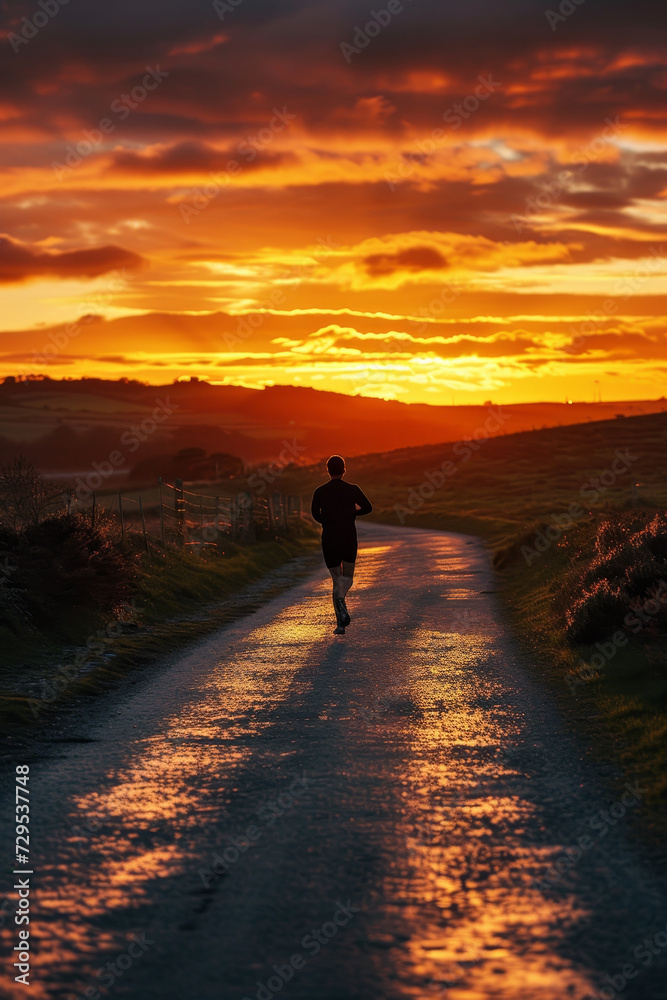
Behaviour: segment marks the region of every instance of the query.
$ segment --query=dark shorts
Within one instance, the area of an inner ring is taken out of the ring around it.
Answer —
[[[351,532],[333,532],[322,531],[322,547],[324,559],[327,568],[333,568],[340,566],[341,562],[355,562],[357,555],[357,542],[356,529]]]

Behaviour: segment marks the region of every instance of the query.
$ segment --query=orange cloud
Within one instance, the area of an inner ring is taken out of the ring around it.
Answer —
[[[663,388],[640,360],[659,352],[665,326],[665,275],[658,266],[641,285],[649,253],[662,259],[667,183],[667,129],[664,118],[665,68],[658,44],[665,12],[653,0],[635,0],[632,19],[612,9],[601,19],[586,3],[552,35],[542,12],[527,18],[525,0],[483,0],[456,8],[429,0],[411,5],[348,66],[335,41],[349,37],[359,12],[321,0],[235,6],[221,24],[210,5],[208,26],[193,5],[147,3],[128,14],[125,5],[63,9],[13,63],[11,89],[0,104],[0,230],[9,234],[0,245],[6,332],[0,335],[8,366],[28,344],[51,365],[124,374],[160,367],[226,378],[332,380],[345,391],[393,392],[436,401],[443,387],[541,394],[547,386],[560,397],[619,367],[627,393],[636,372],[657,396]],[[595,316],[608,296],[617,297],[619,309],[573,357],[565,349],[589,313]],[[168,73],[163,84],[120,116],[112,109],[120,95],[132,94],[150,63]],[[75,347],[55,349],[69,320],[93,310],[115,321],[82,324]],[[136,268],[136,277],[115,290],[93,287],[95,277],[117,267]],[[58,173],[52,167],[83,142],[95,148]],[[473,97],[481,75],[497,83],[487,101]],[[274,107],[289,111],[289,125],[273,133]],[[101,134],[100,121],[113,113],[113,132]],[[224,341],[243,328],[233,351]],[[20,0],[11,23],[20,29]],[[95,290],[100,304],[85,304]]]
[[[372,254],[364,258],[363,262],[367,268],[368,274],[374,277],[392,274],[398,270],[416,271],[435,270],[441,270],[447,266],[447,262],[440,252],[432,247],[424,246],[416,246],[394,253],[384,253]]]
[[[0,282],[7,283],[20,282],[33,278],[56,275],[61,278],[82,277],[93,278],[119,268],[137,269],[144,263],[140,256],[132,252],[113,245],[69,251],[56,251],[37,249],[22,243],[6,235],[0,235]]]

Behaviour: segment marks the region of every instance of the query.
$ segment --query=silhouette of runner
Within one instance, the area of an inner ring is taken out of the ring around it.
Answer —
[[[340,455],[333,455],[325,463],[331,480],[314,491],[311,507],[312,518],[322,524],[322,547],[324,559],[333,581],[333,601],[337,623],[335,634],[345,634],[345,627],[351,622],[345,599],[352,584],[357,553],[357,538],[355,520],[357,516],[368,514],[373,510],[372,505],[359,486],[342,481],[346,464]]]

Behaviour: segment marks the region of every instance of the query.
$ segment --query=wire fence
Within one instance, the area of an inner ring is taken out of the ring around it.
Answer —
[[[181,479],[171,484],[159,479],[157,491],[142,491],[130,497],[123,492],[98,496],[95,492],[86,503],[69,498],[68,509],[85,509],[90,512],[92,526],[105,515],[117,518],[121,544],[140,538],[150,558],[151,544],[194,548],[217,547],[229,541],[244,543],[299,533],[303,512],[301,496],[273,493],[263,497],[245,492],[228,495],[209,495],[186,490]]]

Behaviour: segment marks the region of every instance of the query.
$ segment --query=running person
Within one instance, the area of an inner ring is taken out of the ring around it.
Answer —
[[[322,547],[324,559],[333,581],[333,601],[337,622],[336,634],[344,634],[350,618],[344,599],[352,585],[357,551],[356,517],[370,513],[374,508],[359,486],[342,481],[346,464],[340,455],[332,455],[326,463],[331,482],[319,487],[314,491],[311,508],[312,518],[322,524]]]

